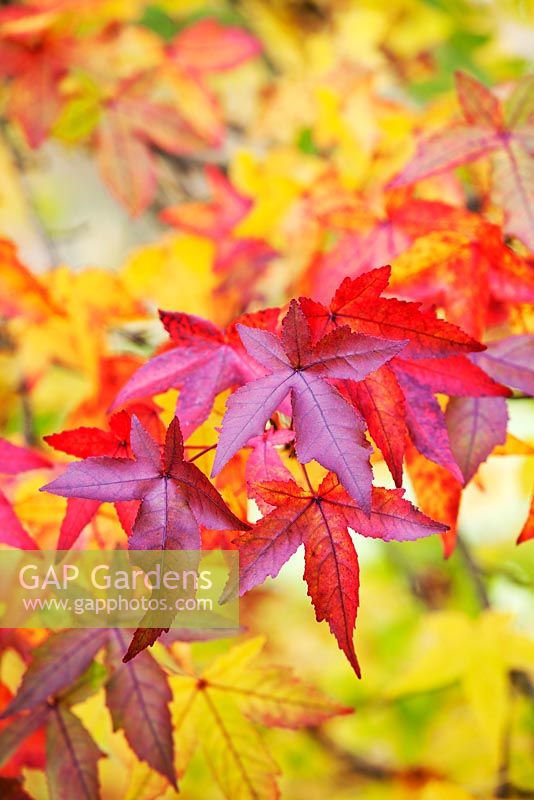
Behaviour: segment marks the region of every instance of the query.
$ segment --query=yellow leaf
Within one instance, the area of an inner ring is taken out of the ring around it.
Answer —
[[[231,800],[271,800],[278,796],[277,781],[278,768],[266,748],[255,723],[294,728],[317,723],[334,715],[348,711],[294,677],[289,670],[259,666],[253,664],[264,644],[264,637],[256,637],[234,647],[218,658],[199,676],[172,675],[170,679],[173,696],[171,707],[175,732],[179,774],[182,774],[196,748],[201,746],[205,758],[225,796]]]
[[[513,621],[508,615],[493,611],[485,611],[475,620],[459,612],[440,612],[427,615],[421,624],[415,640],[411,664],[389,688],[386,695],[396,698],[411,693],[428,691],[444,687],[456,681],[461,683],[463,694],[477,727],[479,746],[484,747],[490,771],[498,768],[508,711],[509,695],[509,670],[531,668],[534,661],[534,640],[519,634],[513,628]]]
[[[217,313],[212,298],[212,293],[216,283],[216,278],[212,271],[213,245],[205,239],[191,235],[176,234],[165,238],[162,242],[139,249],[128,259],[121,272],[125,285],[132,296],[143,302],[158,307],[170,310],[178,309],[187,313],[197,314],[210,318]]]

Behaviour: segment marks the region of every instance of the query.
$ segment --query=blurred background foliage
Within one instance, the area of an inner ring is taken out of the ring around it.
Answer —
[[[106,403],[125,376],[164,339],[153,314],[157,306],[197,313],[226,324],[237,309],[215,295],[214,246],[208,239],[170,229],[157,215],[161,208],[206,197],[205,163],[219,164],[255,203],[236,235],[263,238],[281,254],[262,289],[266,304],[282,303],[318,246],[315,232],[308,227],[301,201],[329,165],[335,165],[346,189],[369,192],[381,185],[411,156],[414,133],[439,127],[454,113],[453,71],[462,68],[490,85],[505,84],[528,72],[534,37],[534,4],[529,0],[389,0],[237,0],[233,2],[112,0],[102,3],[80,2],[75,17],[80,37],[103,30],[110,21],[125,23],[124,33],[107,54],[94,51],[92,68],[71,72],[62,88],[65,100],[49,141],[32,151],[17,128],[4,125],[0,146],[0,234],[17,242],[21,259],[45,279],[49,297],[67,316],[47,324],[27,318],[9,331],[17,338],[16,359],[9,341],[0,342],[0,420],[3,434],[22,440],[27,409],[20,401],[21,376],[41,375],[31,390],[33,441],[63,425],[102,424]],[[356,711],[313,732],[268,731],[267,737],[282,769],[282,796],[294,800],[467,800],[498,797],[534,797],[534,687],[523,675],[534,663],[534,548],[530,542],[517,550],[515,540],[528,511],[534,436],[531,400],[509,401],[513,433],[525,443],[525,455],[493,456],[483,467],[462,498],[460,529],[465,544],[446,562],[438,538],[405,544],[359,541],[362,593],[356,642],[365,677],[358,683],[324,626],[318,626],[300,580],[303,564],[294,558],[278,578],[243,599],[243,622],[254,632],[267,634],[267,654],[273,662],[293,665],[302,676]],[[227,129],[221,147],[206,147],[188,158],[156,153],[158,186],[155,203],[134,221],[101,181],[90,146],[107,84],[157,62],[159,48],[192,22],[208,17],[243,26],[261,39],[263,55],[227,73],[209,76]],[[100,764],[104,798],[170,798],[175,794],[134,760],[120,734],[112,734],[101,692],[76,709],[110,756]],[[53,546],[64,507],[58,497],[35,495],[40,475],[20,479],[13,490],[16,512],[38,540]],[[182,796],[190,800],[209,800],[220,795],[200,758],[182,780]],[[24,666],[19,656],[8,647],[1,660],[2,683],[15,690]],[[119,536],[117,521],[106,504],[98,516],[98,536],[110,541]],[[26,787],[38,798],[47,797],[43,774],[25,767]],[[200,665],[229,644],[221,641],[192,646]],[[101,352],[123,359],[107,371]],[[390,486],[383,463],[375,465],[378,481]],[[169,416],[174,398],[160,398]],[[33,302],[29,289],[20,304]]]

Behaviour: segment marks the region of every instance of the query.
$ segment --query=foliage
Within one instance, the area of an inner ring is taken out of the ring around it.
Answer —
[[[244,799],[345,797],[432,800],[534,796],[532,753],[534,697],[532,606],[532,439],[534,263],[534,84],[519,30],[533,26],[526,5],[395,0],[386,6],[352,0],[314,2],[38,0],[0,7],[0,161],[4,178],[0,208],[0,544],[19,549],[239,550],[239,571],[231,574],[220,601],[243,595],[240,639],[229,643],[213,630],[2,630],[0,646],[0,796],[8,798],[167,800],[172,797]],[[339,656],[325,626],[314,624],[294,575],[299,564],[318,623],[325,620],[345,658]]]

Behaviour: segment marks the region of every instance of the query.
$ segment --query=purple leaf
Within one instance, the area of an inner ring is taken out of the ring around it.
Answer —
[[[0,732],[0,766],[7,762],[23,742],[27,738],[44,725],[48,717],[49,709],[46,705],[38,709],[34,709],[31,713],[23,715],[12,722]]]
[[[99,800],[100,796],[97,765],[100,758],[104,756],[78,718],[69,710],[57,704],[50,713],[46,733],[46,772],[51,800]]]
[[[406,421],[410,435],[415,446],[426,458],[442,466],[461,482],[463,481],[462,474],[454,459],[450,444],[449,437],[444,415],[437,401],[429,389],[401,369],[393,368],[406,399]]]
[[[395,356],[404,345],[403,341],[391,341],[353,333],[346,327],[325,336],[313,347],[309,325],[298,303],[293,300],[283,321],[281,340],[262,330],[239,331],[247,351],[272,374],[253,381],[238,390],[229,398],[213,467],[213,475],[217,474],[233,455],[253,437],[263,434],[266,422],[291,391],[297,455],[302,463],[315,459],[328,469],[336,471],[348,490],[357,498],[365,510],[370,511],[371,470],[369,463],[369,446],[364,436],[363,422],[355,411],[326,379],[344,378],[361,379]]]
[[[49,697],[72,685],[89,666],[99,649],[105,644],[108,632],[104,630],[73,629],[60,632],[52,636],[35,651],[33,659],[24,675],[21,685],[16,695],[2,713],[0,719],[21,711],[33,709],[45,702]]]
[[[511,336],[489,344],[486,351],[470,355],[470,359],[497,381],[507,386],[513,387],[530,395],[534,395],[534,334],[522,334],[524,335]]]
[[[131,447],[137,460],[103,457],[91,458],[69,465],[62,476],[43,488],[47,491],[69,497],[82,496],[100,500],[129,500],[138,499],[142,501],[129,542],[130,549],[148,550],[175,549],[200,549],[199,523],[215,529],[243,529],[247,527],[231,513],[218,493],[205,476],[194,464],[184,461],[183,441],[178,419],[174,418],[168,428],[163,455],[157,443],[134,416],[132,420]]]
[[[506,402],[503,398],[494,397],[484,398],[454,398],[449,401],[445,415],[452,451],[467,484],[476,473],[480,464],[486,460],[496,446],[505,443],[508,418]]]
[[[108,648],[108,658],[115,670],[106,687],[107,704],[111,714],[114,730],[122,729],[131,748],[138,757],[167,778],[176,789],[176,780],[173,759],[174,754],[170,711],[169,706],[172,696],[165,673],[151,655],[146,651],[139,654],[137,658],[125,664],[121,659],[126,647],[126,640],[122,631],[116,629],[110,637]]]

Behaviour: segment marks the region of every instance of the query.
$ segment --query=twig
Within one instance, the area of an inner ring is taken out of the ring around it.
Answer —
[[[0,130],[3,141],[11,157],[12,162],[18,174],[21,190],[32,220],[33,226],[42,242],[47,254],[50,268],[54,266],[60,261],[55,244],[44,224],[41,218],[30,187],[25,170],[24,158],[21,154],[17,145],[10,134],[9,129],[9,125],[5,118],[0,117]]]
[[[312,484],[308,473],[305,464],[301,463],[301,467],[306,481],[311,493],[314,495],[315,491]]]
[[[398,780],[423,783],[431,779],[439,779],[439,775],[423,767],[400,768],[373,762],[343,747],[333,740],[320,728],[311,728],[310,733],[314,740],[333,757],[344,764],[350,771],[358,774],[367,779],[377,781],[391,781]]]
[[[457,549],[463,560],[465,565],[482,608],[486,610],[490,608],[491,604],[483,578],[481,570],[474,559],[468,546],[463,538],[458,533],[457,540]]]
[[[193,456],[192,458],[188,459],[188,463],[192,463],[193,462],[207,453],[216,448],[217,444],[214,444],[210,446],[205,448]]]
[[[20,397],[22,420],[22,431],[25,443],[28,446],[32,446],[38,443],[34,428],[34,420],[30,397],[26,383],[22,380],[18,392]]]

